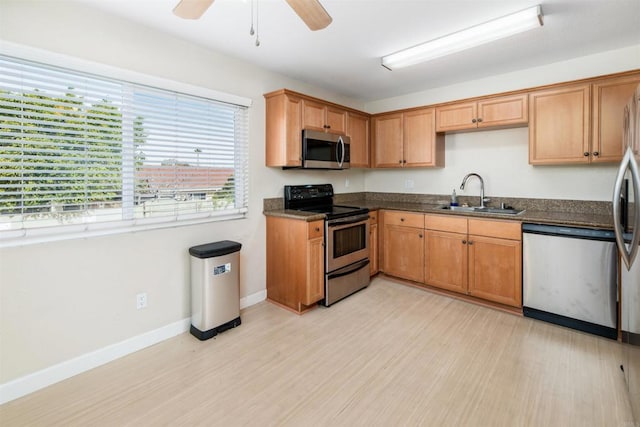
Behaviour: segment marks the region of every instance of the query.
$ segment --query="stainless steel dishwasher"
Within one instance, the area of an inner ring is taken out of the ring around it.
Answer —
[[[538,319],[617,340],[617,250],[613,231],[524,223],[523,228],[523,312],[525,316]]]

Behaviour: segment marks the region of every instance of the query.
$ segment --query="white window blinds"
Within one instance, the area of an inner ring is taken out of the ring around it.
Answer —
[[[187,221],[205,218],[224,218],[240,216],[246,212],[248,199],[248,117],[247,107],[39,64],[0,55],[0,238],[17,238],[37,232],[66,233],[94,229]]]

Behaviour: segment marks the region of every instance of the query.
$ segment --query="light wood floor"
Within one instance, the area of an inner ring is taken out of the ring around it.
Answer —
[[[398,426],[402,425],[451,426],[633,426],[631,412],[619,366],[620,346],[616,342],[434,294],[377,277],[368,288],[328,308],[319,308],[299,317],[265,301],[241,312],[243,325],[202,343],[186,333],[0,407],[0,426],[24,425],[136,425],[185,425]]]

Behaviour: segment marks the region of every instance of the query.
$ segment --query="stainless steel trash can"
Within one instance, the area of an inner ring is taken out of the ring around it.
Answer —
[[[191,304],[192,312],[190,333],[200,340],[206,340],[226,330],[240,325],[239,270],[239,259],[241,244],[236,242],[226,240],[188,248],[191,256]]]

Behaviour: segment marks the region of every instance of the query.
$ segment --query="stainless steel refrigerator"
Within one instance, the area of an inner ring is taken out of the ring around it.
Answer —
[[[623,347],[623,357],[622,364],[635,420],[640,421],[640,257],[637,256],[640,249],[640,204],[637,200],[640,196],[640,176],[638,164],[640,160],[640,86],[638,86],[633,97],[624,109],[624,139],[625,153],[616,178],[613,199],[613,211],[616,239],[621,261],[621,316]]]

